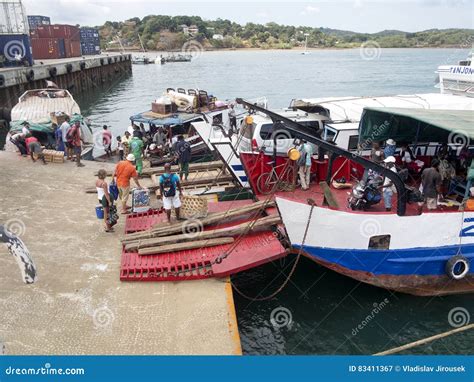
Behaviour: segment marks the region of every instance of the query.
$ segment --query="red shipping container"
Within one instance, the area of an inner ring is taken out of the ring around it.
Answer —
[[[38,26],[35,31],[38,38],[49,38],[53,37],[51,25],[45,25],[43,26]]]
[[[40,38],[38,39],[31,39],[32,50],[34,59],[56,59],[65,57],[60,47],[61,41],[60,39],[52,38]]]
[[[64,40],[65,46],[65,57],[67,58],[76,57],[80,57],[81,55],[81,46],[80,41],[78,41]]]
[[[77,27],[71,25],[67,25],[56,24],[52,25],[51,24],[52,32],[52,37],[59,38],[61,38],[74,41],[80,41],[80,29]]]

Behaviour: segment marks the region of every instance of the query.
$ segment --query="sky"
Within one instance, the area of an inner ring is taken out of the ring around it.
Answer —
[[[223,18],[243,24],[248,22],[261,23],[275,22],[280,24],[300,26],[324,27],[370,33],[390,29],[394,29],[412,32],[435,28],[474,28],[474,0],[343,0],[300,2],[273,0],[254,1],[248,0],[231,1],[225,0],[201,2],[197,1],[165,0],[23,0],[28,15],[36,14],[50,16],[52,23],[66,23],[93,26],[102,24],[106,21],[121,21],[134,17],[143,17],[150,14],[171,15],[196,15],[208,20]]]

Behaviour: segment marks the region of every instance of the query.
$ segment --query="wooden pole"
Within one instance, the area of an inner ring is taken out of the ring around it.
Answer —
[[[397,353],[401,351],[410,349],[414,347],[422,345],[433,341],[439,339],[458,333],[466,331],[474,328],[474,324],[470,324],[462,327],[451,330],[447,332],[442,333],[423,339],[407,344],[378,353],[374,354],[375,356],[388,355]]]
[[[155,247],[145,248],[138,251],[139,255],[144,255],[159,254],[184,250],[209,247],[234,243],[234,237],[223,237],[219,238],[205,240],[201,240],[190,242],[180,243]]]

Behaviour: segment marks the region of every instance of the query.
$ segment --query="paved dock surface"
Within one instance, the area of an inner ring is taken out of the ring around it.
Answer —
[[[86,161],[86,167],[78,168],[72,163],[43,165],[0,150],[0,191],[1,199],[0,224],[6,224],[18,233],[29,249],[38,269],[38,282],[32,285],[24,285],[17,265],[5,246],[0,244],[0,342],[5,345],[6,354],[240,354],[241,350],[230,284],[227,280],[212,279],[177,283],[126,283],[118,281],[121,249],[119,240],[125,223],[122,217],[113,234],[103,232],[102,223],[95,216],[96,194],[85,194],[86,187],[94,186],[94,172],[101,168],[112,169],[113,165]]]

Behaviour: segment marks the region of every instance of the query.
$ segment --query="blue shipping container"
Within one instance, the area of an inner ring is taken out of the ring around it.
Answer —
[[[30,67],[34,63],[33,59],[31,46],[29,36],[27,35],[19,34],[17,35],[0,35],[0,66],[24,66],[29,65]]]
[[[27,17],[30,30],[35,30],[38,26],[49,25],[51,24],[50,17],[37,15],[32,15]]]

